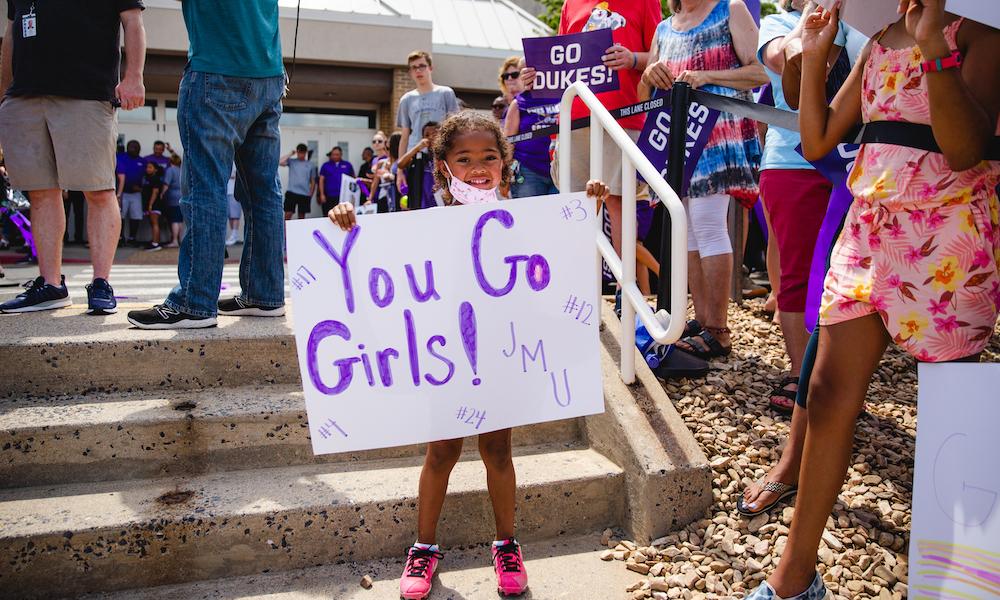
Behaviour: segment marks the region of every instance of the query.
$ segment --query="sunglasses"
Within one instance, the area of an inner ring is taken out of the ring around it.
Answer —
[[[373,139],[372,142],[374,144],[384,144],[385,142],[385,140],[376,138],[377,139]]]
[[[516,79],[520,77],[520,71],[514,71],[512,72],[508,72],[501,75],[501,79],[505,81],[512,80]]]

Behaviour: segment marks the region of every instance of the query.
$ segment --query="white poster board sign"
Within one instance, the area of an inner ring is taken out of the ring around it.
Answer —
[[[343,176],[341,179],[340,202],[349,202],[356,206],[359,204],[361,192],[359,185],[355,177]]]
[[[868,37],[873,37],[887,26],[897,21],[900,17],[898,12],[899,0],[839,0],[841,4],[841,19]],[[1000,0],[947,0],[946,11],[984,23],[996,28],[1000,28]],[[818,0],[818,4],[830,9],[838,0]]]
[[[1000,598],[1000,436],[996,430],[1000,421],[1000,364],[919,364],[918,420],[909,565],[909,593],[911,598]]]
[[[599,413],[604,409],[598,335],[599,312],[594,205],[582,193],[510,200],[497,203],[365,216],[349,234],[325,219],[287,221],[288,269],[291,280],[294,328],[314,453],[319,454],[387,447],[467,436],[522,425]]]

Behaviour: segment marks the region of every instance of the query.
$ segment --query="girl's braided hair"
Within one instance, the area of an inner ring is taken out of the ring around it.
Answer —
[[[462,135],[477,131],[486,132],[495,138],[502,162],[500,189],[505,196],[513,177],[512,167],[513,157],[513,148],[503,134],[499,126],[493,118],[470,110],[464,110],[450,116],[442,123],[435,136],[432,146],[432,152],[437,165],[441,165],[445,163],[447,153],[452,150],[455,139]],[[443,191],[444,198],[450,202],[452,198],[448,189],[448,182],[441,168],[435,168],[434,173],[436,188]]]

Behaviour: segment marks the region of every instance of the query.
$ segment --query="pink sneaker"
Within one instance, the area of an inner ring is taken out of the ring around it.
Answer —
[[[443,554],[433,550],[420,548],[413,546],[408,551],[407,559],[400,582],[400,596],[406,600],[423,600],[429,595],[432,585],[432,581],[439,559],[443,558]]]
[[[528,586],[527,575],[519,544],[514,538],[505,540],[501,546],[494,545],[492,549],[494,565],[497,577],[498,591],[501,596],[518,596],[524,593]]]

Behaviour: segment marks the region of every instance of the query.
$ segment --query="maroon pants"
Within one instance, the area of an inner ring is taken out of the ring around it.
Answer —
[[[833,185],[814,169],[770,169],[761,172],[760,189],[773,237],[769,242],[778,244],[780,259],[780,287],[777,293],[779,311],[794,312],[804,312],[805,308],[809,277],[815,245],[827,208]]]

